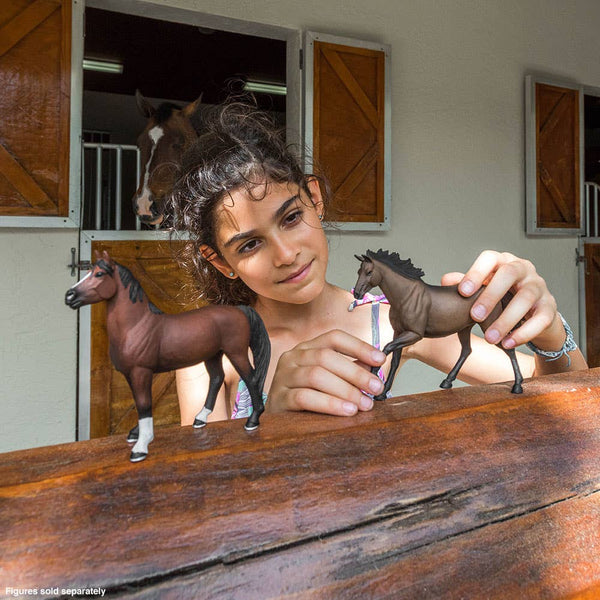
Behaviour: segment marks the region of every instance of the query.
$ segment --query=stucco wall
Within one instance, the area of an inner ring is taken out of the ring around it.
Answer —
[[[435,283],[446,270],[465,270],[480,251],[487,248],[508,250],[532,260],[549,283],[565,316],[576,330],[578,321],[578,283],[574,257],[576,238],[532,239],[524,235],[524,75],[532,72],[600,87],[600,35],[600,4],[595,0],[373,0],[305,0],[299,3],[288,0],[165,0],[162,5],[302,30],[313,30],[391,44],[393,229],[385,234],[332,233],[330,281],[350,287],[356,268],[354,253],[379,247],[398,250],[426,270],[427,280]],[[75,418],[74,316],[61,305],[66,276],[65,255],[71,244],[70,234],[23,230],[17,233],[0,230],[0,249],[5,260],[5,281],[17,283],[18,296],[3,289],[0,298],[3,326],[0,395],[5,425],[12,433],[0,441],[0,450],[73,439]],[[397,391],[408,392],[437,387],[439,375],[424,367],[409,364],[399,377]],[[40,292],[39,284],[21,281],[19,272],[48,281],[47,268],[61,274],[53,290]],[[31,317],[39,303],[44,305],[42,317]]]

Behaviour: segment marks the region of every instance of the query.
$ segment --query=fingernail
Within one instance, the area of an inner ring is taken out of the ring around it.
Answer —
[[[488,330],[485,334],[485,337],[487,341],[493,344],[496,344],[500,339],[500,335],[498,331],[494,329],[490,329],[492,330]]]
[[[384,385],[382,381],[378,378],[371,378],[369,381],[369,391],[375,394],[378,394],[383,391],[383,387]]]
[[[383,363],[386,359],[386,354],[378,350],[376,350],[372,352],[372,358],[374,362],[379,363]]]
[[[486,317],[487,311],[484,305],[481,304],[477,304],[472,307],[471,312],[472,316],[476,319],[483,319]]]
[[[514,339],[512,338],[508,338],[503,341],[503,347],[507,349],[511,349],[515,347],[516,345],[516,343]]]
[[[460,291],[464,294],[469,295],[473,293],[475,288],[474,284],[473,282],[469,280],[464,280],[460,285]]]
[[[364,395],[363,396],[360,401],[360,408],[365,411],[368,410],[372,409],[373,405],[373,399],[368,396]]]
[[[350,402],[343,402],[342,407],[344,413],[348,415],[354,415],[357,411],[358,410],[356,405]]]

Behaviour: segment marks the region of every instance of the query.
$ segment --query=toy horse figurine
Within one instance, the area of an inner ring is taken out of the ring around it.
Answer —
[[[250,391],[253,410],[245,425],[247,431],[259,427],[259,418],[264,409],[262,393],[270,358],[270,341],[262,320],[252,308],[245,306],[208,306],[178,314],[164,314],[149,301],[139,283],[128,269],[117,263],[104,251],[101,258],[96,252],[96,261],[90,273],[66,293],[65,303],[75,310],[86,304],[107,301],[107,330],[110,343],[110,357],[116,369],[124,374],[132,391],[138,415],[138,431],[134,428],[128,437],[128,441],[137,441],[132,450],[130,460],[136,462],[146,459],[149,444],[153,439],[152,396],[152,374],[186,367],[204,361],[210,378],[208,392],[204,408],[196,417],[194,427],[205,426],[207,417],[213,410],[218,392],[224,380],[222,361],[223,355],[227,356]],[[248,353],[250,347],[255,366],[251,365]]]
[[[390,303],[389,319],[394,331],[394,339],[383,348],[385,354],[393,353],[389,375],[382,393],[374,399],[383,400],[391,386],[400,361],[402,349],[424,338],[444,337],[457,332],[461,345],[461,353],[457,363],[439,386],[446,389],[450,388],[471,351],[470,334],[475,322],[470,315],[470,309],[483,289],[469,298],[459,295],[457,286],[432,286],[422,281],[423,271],[413,265],[410,259],[402,260],[397,253],[380,250],[376,252],[368,250],[365,256],[355,256],[361,263],[354,291],[355,298],[360,300],[372,288],[378,285]],[[497,344],[510,358],[515,377],[512,393],[522,393],[522,378],[514,349],[506,349]],[[479,326],[484,332],[504,309],[499,303]]]

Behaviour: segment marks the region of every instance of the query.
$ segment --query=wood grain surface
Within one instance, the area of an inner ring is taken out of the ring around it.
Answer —
[[[352,419],[308,414],[264,415],[259,430],[248,434],[239,422],[214,423],[201,430],[177,426],[158,429],[146,462],[130,464],[124,435],[0,455],[0,588],[101,587],[112,597],[167,598],[593,598],[600,589],[600,368],[582,372],[549,376],[525,382],[523,395],[511,395],[509,384],[470,387],[391,399]]]

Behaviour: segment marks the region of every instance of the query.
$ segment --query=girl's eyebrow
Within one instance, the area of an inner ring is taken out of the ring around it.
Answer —
[[[274,213],[272,219],[274,221],[276,221],[288,210],[289,206],[296,202],[300,198],[300,194],[295,194],[283,203]],[[227,242],[224,243],[224,247],[228,247],[240,241],[254,237],[256,234],[256,230],[249,230],[249,231],[236,234],[230,238]]]

